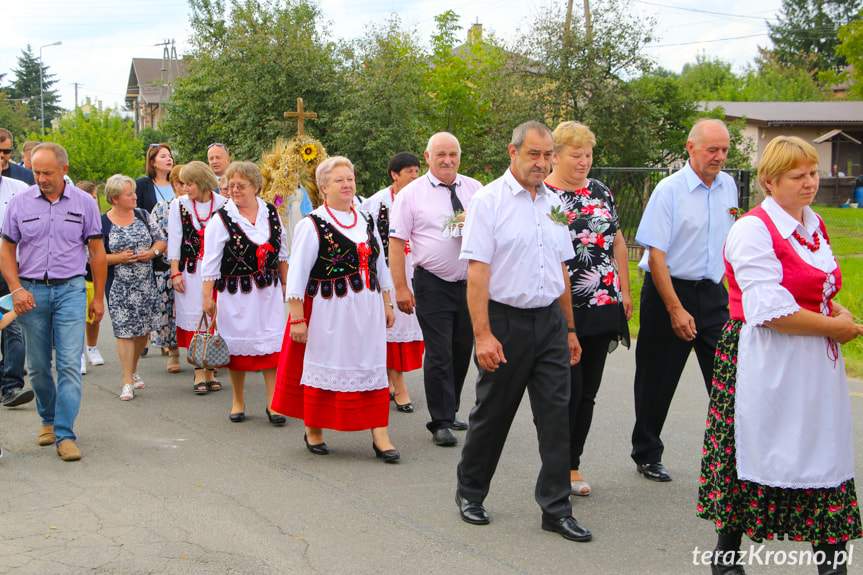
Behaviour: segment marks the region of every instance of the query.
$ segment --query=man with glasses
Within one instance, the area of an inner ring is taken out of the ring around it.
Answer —
[[[227,147],[221,143],[213,143],[208,146],[207,153],[207,160],[210,167],[216,175],[218,182],[222,178],[231,162],[231,159]]]
[[[24,390],[24,379],[25,353],[24,342],[21,327],[17,320],[13,320],[0,334],[0,350],[2,350],[2,362],[0,362],[0,402],[5,407],[16,407],[27,403],[33,400],[34,394],[32,389]],[[28,189],[28,185],[22,181],[13,178],[0,176],[0,224],[1,226],[8,205],[12,198],[18,194]],[[4,278],[0,274],[0,297],[10,293],[8,286]],[[0,307],[0,314],[11,310]]]
[[[35,181],[32,173],[29,169],[9,161],[14,148],[13,137],[10,131],[4,128],[0,128],[0,168],[2,168],[2,176],[22,181],[29,185],[34,185]]]

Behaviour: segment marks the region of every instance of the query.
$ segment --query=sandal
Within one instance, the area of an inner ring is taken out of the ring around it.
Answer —
[[[121,393],[119,397],[120,400],[124,401],[133,400],[134,396],[133,388],[131,384],[124,384]]]
[[[142,389],[146,386],[144,382],[137,372],[136,372],[132,374],[133,385],[134,389]]]
[[[168,353],[167,370],[168,373],[177,373],[181,372],[181,368],[179,358],[179,353],[175,354]]]
[[[222,384],[218,381],[215,380],[211,381],[205,382],[209,391],[213,392],[218,391],[222,389]]]
[[[195,382],[193,386],[193,390],[195,394],[203,395],[208,393],[209,389],[207,382],[203,381],[198,381],[200,382]]]

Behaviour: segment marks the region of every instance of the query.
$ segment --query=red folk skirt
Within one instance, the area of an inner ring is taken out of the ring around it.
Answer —
[[[413,341],[411,342],[387,342],[387,368],[400,372],[407,372],[422,368],[422,361],[424,350],[424,341]]]
[[[290,324],[287,324],[281,353],[279,358],[275,390],[271,409],[278,413],[303,420],[306,427],[331,429],[341,431],[356,431],[387,426],[389,415],[389,392],[387,388],[376,390],[356,392],[341,392],[300,385],[303,371],[303,363],[306,344],[294,342],[290,337]],[[304,317],[311,318],[313,298],[306,297],[304,303]]]

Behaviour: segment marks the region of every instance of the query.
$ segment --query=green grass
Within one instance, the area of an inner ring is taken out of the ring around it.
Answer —
[[[831,240],[831,246],[836,256],[842,272],[842,289],[835,300],[850,310],[858,323],[863,323],[863,209],[845,209],[815,206],[816,210],[824,221]],[[857,338],[842,347],[848,376],[863,380],[863,338]],[[629,325],[632,337],[637,337],[639,324],[640,294],[643,281],[639,274],[636,262],[630,262],[630,276],[634,313]]]

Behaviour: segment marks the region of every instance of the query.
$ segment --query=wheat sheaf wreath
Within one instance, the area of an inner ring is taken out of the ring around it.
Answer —
[[[261,198],[276,206],[283,215],[299,192],[300,185],[306,189],[314,207],[320,206],[323,202],[323,197],[316,184],[315,173],[319,164],[328,157],[326,150],[319,141],[308,135],[301,135],[287,141],[281,138],[277,140],[270,149],[263,154],[261,165],[263,180]]]

